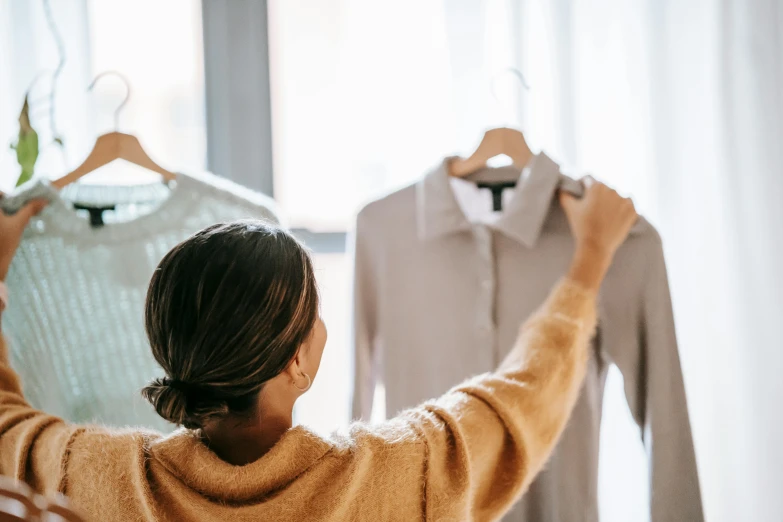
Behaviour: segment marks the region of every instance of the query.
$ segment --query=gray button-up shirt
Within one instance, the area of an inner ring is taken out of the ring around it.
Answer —
[[[387,413],[392,414],[442,394],[467,377],[494,369],[511,347],[521,323],[539,305],[570,263],[573,243],[567,221],[554,196],[559,185],[569,181],[551,159],[542,153],[536,156],[502,215],[493,225],[470,224],[455,199],[444,163],[417,183],[367,205],[357,217],[355,252],[355,365],[354,416],[369,419],[376,379],[385,384]],[[703,521],[701,497],[673,321],[666,271],[659,234],[642,218],[620,249],[601,289],[599,325],[584,387],[569,423],[548,465],[505,520],[533,522],[598,521],[597,488],[599,437],[603,391],[608,368],[613,363],[623,373],[626,398],[649,455],[652,521]]]

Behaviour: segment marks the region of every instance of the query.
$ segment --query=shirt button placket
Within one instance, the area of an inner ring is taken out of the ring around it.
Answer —
[[[478,348],[493,355],[488,359],[493,365],[497,363],[495,353],[495,330],[493,308],[494,301],[495,283],[493,264],[492,240],[491,231],[485,226],[476,226],[475,233],[478,255],[478,269],[479,285],[476,314]]]

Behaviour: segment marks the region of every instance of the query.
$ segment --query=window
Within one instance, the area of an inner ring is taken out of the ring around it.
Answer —
[[[452,17],[442,3],[407,0],[395,2],[364,2],[352,0],[273,0],[269,2],[270,54],[275,171],[275,196],[293,225],[317,231],[343,231],[350,227],[356,212],[364,202],[413,182],[445,156],[459,150],[468,151],[477,142],[486,126],[508,122],[513,109],[513,95],[500,102],[492,97],[490,79],[495,72],[511,65],[509,31],[487,31],[488,41],[482,46],[470,41],[473,51],[456,61],[448,43],[456,36],[449,33],[471,32],[477,20],[505,29],[503,1],[491,1],[485,18],[480,4]],[[460,103],[465,99],[475,100],[470,106]]]
[[[475,24],[474,15],[495,27],[505,14],[503,1],[490,1],[486,19],[480,4],[453,18],[441,3],[410,0],[395,2],[366,2],[351,0],[270,0],[269,5],[269,39],[275,197],[291,227],[308,230],[303,236],[315,251],[330,335],[324,358],[326,367],[314,386],[319,390],[301,401],[296,414],[301,421],[326,431],[345,425],[349,419],[348,409],[352,384],[350,342],[350,261],[345,254],[345,236],[362,204],[415,181],[439,161],[458,150],[467,151],[479,140],[485,126],[507,123],[520,85],[503,83],[493,99],[490,78],[498,70],[510,65],[509,31],[488,31],[489,41],[467,56],[465,63],[454,63],[449,44],[450,32],[471,31]],[[476,107],[464,107],[456,102],[466,97],[477,101]]]

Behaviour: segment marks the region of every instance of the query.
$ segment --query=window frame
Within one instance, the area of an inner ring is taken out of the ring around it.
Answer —
[[[207,149],[207,163],[209,170],[243,185],[275,198],[268,17],[268,0],[236,0],[229,2],[222,0],[202,0],[202,10]],[[317,253],[346,253],[346,232],[317,232],[302,228],[295,228],[291,231]]]

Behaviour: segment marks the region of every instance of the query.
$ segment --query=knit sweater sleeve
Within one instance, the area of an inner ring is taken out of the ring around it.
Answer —
[[[79,426],[70,425],[61,419],[37,410],[28,404],[23,395],[18,376],[9,364],[5,338],[0,334],[0,474],[12,477],[25,482],[38,491],[48,493],[59,491],[62,487],[68,444],[80,430]]]
[[[427,520],[494,520],[499,518],[519,499],[546,462],[565,426],[579,393],[586,369],[589,341],[595,326],[595,296],[572,282],[563,281],[553,290],[548,299],[522,327],[514,348],[497,371],[468,380],[440,398],[404,414],[413,420],[427,444],[424,491]]]

